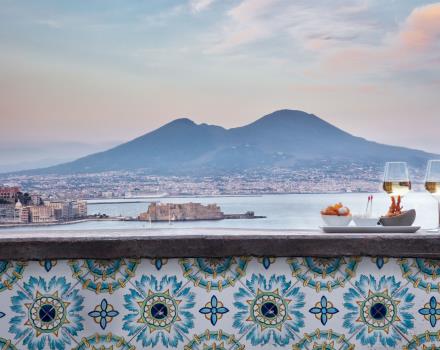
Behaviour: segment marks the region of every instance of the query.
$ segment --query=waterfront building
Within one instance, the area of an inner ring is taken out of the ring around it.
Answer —
[[[29,221],[29,208],[22,205],[22,203],[18,200],[15,205],[14,212],[14,222],[19,223],[28,223]]]
[[[87,203],[84,201],[52,201],[45,204],[53,209],[55,220],[70,220],[78,218],[82,218],[87,216]]]
[[[30,222],[30,208],[28,207],[22,207],[22,208],[19,212],[19,222],[22,223],[26,224]]]
[[[0,203],[0,223],[4,224],[35,223],[41,223],[72,220],[79,218],[83,218],[87,216],[87,203],[84,201],[56,201],[52,202],[46,201],[44,202],[36,197],[36,203],[44,203],[39,205],[33,204],[29,205],[25,205],[19,200],[15,203]]]
[[[55,220],[53,207],[52,209],[50,206],[43,205],[39,205],[41,206],[31,206],[29,207],[30,213],[30,221],[33,223],[43,223],[54,222]]]
[[[82,218],[87,217],[87,202],[85,201],[76,201],[75,200],[73,209],[75,214],[75,217]]]
[[[73,218],[73,207],[71,202],[61,201],[58,201],[54,202],[48,202],[45,204],[53,210],[54,219],[58,220],[67,220]]]

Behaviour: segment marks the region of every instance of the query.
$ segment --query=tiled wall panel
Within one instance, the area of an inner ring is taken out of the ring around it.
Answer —
[[[360,257],[326,258],[265,258],[232,257],[219,259],[190,258],[182,259],[168,259],[67,260],[34,262],[0,261],[0,350],[23,349],[103,349],[197,349],[201,350],[274,349],[340,350],[358,349],[440,349],[440,260],[406,258],[398,259]]]

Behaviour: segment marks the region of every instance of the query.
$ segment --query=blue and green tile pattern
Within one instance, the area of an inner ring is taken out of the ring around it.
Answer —
[[[357,257],[324,258],[308,257],[281,258],[265,257],[227,257],[223,258],[135,259],[94,260],[90,259],[30,261],[0,261],[0,349],[6,350],[125,349],[241,350],[245,349],[334,350],[373,349],[440,349],[440,260],[411,258]]]

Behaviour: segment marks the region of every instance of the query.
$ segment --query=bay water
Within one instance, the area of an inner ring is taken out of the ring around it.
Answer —
[[[20,227],[13,230],[80,230],[103,229],[138,229],[143,228],[147,230],[151,228],[204,228],[281,229],[317,229],[322,223],[319,211],[329,205],[341,202],[352,210],[353,214],[364,214],[369,193],[344,193],[342,194],[295,194],[251,196],[197,197],[174,197],[143,199],[142,202],[133,203],[133,199],[129,200],[120,200],[98,201],[88,201],[88,214],[106,214],[110,216],[136,217],[142,212],[146,211],[151,201],[166,203],[185,203],[190,202],[206,204],[216,204],[220,206],[222,211],[227,214],[236,214],[254,211],[255,215],[267,216],[262,219],[240,219],[213,221],[207,221],[167,222],[154,223],[131,221],[89,221],[71,224],[39,227]],[[417,209],[417,218],[415,224],[427,228],[437,227],[438,219],[438,209],[437,202],[429,193],[419,192],[410,192],[403,200],[404,209]],[[386,193],[374,193],[373,215],[378,216],[385,214],[390,204],[390,199]]]

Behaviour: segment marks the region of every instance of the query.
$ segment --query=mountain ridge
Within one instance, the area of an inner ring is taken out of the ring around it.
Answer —
[[[435,154],[403,147],[385,145],[352,135],[313,114],[297,110],[282,109],[264,116],[244,126],[227,129],[220,126],[203,123],[199,124],[186,117],[176,119],[150,132],[105,151],[92,154],[70,162],[46,168],[23,171],[19,173],[55,174],[77,173],[143,169],[153,174],[174,174],[183,175],[197,173],[213,174],[234,171],[241,171],[254,168],[287,167],[287,168],[314,162],[360,162],[369,164],[391,160],[406,160],[411,164],[420,165]]]

